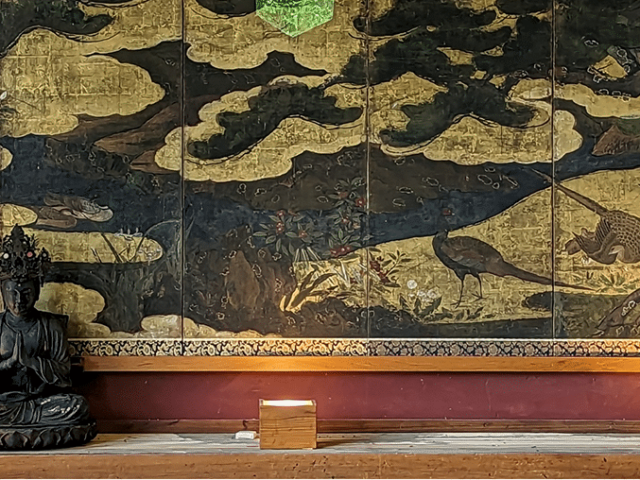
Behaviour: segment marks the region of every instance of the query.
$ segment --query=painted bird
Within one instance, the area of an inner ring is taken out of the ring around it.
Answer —
[[[501,277],[511,276],[524,281],[547,285],[551,285],[586,290],[592,290],[586,287],[577,286],[553,280],[522,269],[504,260],[502,254],[492,246],[476,238],[468,236],[448,237],[449,227],[446,218],[453,214],[450,209],[444,209],[442,213],[446,226],[434,236],[432,241],[435,254],[446,267],[452,270],[461,281],[460,297],[455,307],[459,306],[463,298],[464,286],[464,281],[467,275],[471,275],[478,280],[480,292],[479,298],[482,298],[482,283],[480,274],[489,274]]]
[[[619,210],[608,210],[593,200],[570,189],[556,182],[550,177],[536,170],[532,170],[537,174],[559,189],[563,193],[600,216],[600,220],[594,232],[583,229],[580,234],[574,233],[574,238],[566,244],[567,252],[572,255],[582,250],[592,259],[601,264],[612,264],[618,259],[625,263],[635,263],[640,262],[640,218]]]
[[[113,216],[113,211],[107,206],[101,206],[90,200],[83,197],[72,196],[52,193],[46,193],[44,201],[46,206],[56,210],[61,213],[81,220],[87,220],[95,222],[105,222],[110,220]]]

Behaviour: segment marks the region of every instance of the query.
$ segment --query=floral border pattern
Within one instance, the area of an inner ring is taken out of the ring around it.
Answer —
[[[233,340],[219,339],[217,340],[184,340],[185,355],[192,356],[323,356],[365,356],[369,353],[367,340],[359,339],[259,339],[253,340],[245,339]]]
[[[627,357],[640,356],[640,340],[461,340],[379,339],[370,340],[362,339],[207,339],[203,340],[155,339],[134,340],[126,339],[70,340],[72,355],[77,356],[289,356],[456,356],[551,357],[555,356],[586,357]]]
[[[459,340],[383,340],[370,340],[369,345],[369,355],[374,356],[519,356],[540,357],[553,356],[553,340],[524,340],[506,341],[484,340],[469,340],[465,339]]]
[[[111,339],[105,340],[101,339],[97,340],[72,340],[70,342],[70,351],[72,356],[179,356],[183,354],[183,345],[181,339],[168,339],[156,340],[152,339],[136,340],[117,340]]]

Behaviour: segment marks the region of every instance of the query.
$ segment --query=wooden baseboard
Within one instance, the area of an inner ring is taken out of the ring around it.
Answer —
[[[316,357],[310,356],[238,357],[226,356],[202,357],[161,356],[153,357],[119,356],[111,357],[87,356],[81,358],[85,372],[267,372],[463,372],[560,373],[640,373],[640,357],[352,357]]]
[[[618,433],[635,434],[640,433],[640,421],[562,420],[458,420],[425,419],[419,420],[389,419],[341,419],[335,420],[319,419],[317,424],[319,433],[388,433],[405,432],[409,433],[430,432],[527,432],[540,433],[544,432],[555,433]],[[249,430],[258,431],[258,419],[200,420],[175,419],[177,420],[98,420],[98,429],[100,433],[234,433],[241,430]]]

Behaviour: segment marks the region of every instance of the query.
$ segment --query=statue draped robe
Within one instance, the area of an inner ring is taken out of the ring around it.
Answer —
[[[64,392],[70,385],[70,360],[66,335],[67,317],[36,311],[37,318],[31,322],[18,325],[10,325],[5,311],[0,318],[0,362],[12,357],[17,342],[21,342],[22,356],[25,360],[5,370],[0,370],[0,427],[29,427],[63,425],[75,425],[85,423],[89,420],[89,410],[86,400],[81,396]]]

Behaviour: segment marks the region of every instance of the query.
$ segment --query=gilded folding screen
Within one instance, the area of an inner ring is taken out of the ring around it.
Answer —
[[[70,316],[69,332],[76,353],[107,355],[626,355],[640,352],[640,181],[640,10],[635,0],[336,0],[332,20],[292,39],[256,15],[254,0],[4,0],[0,4],[0,195],[3,234],[17,223],[49,250],[54,260],[38,308]]]

